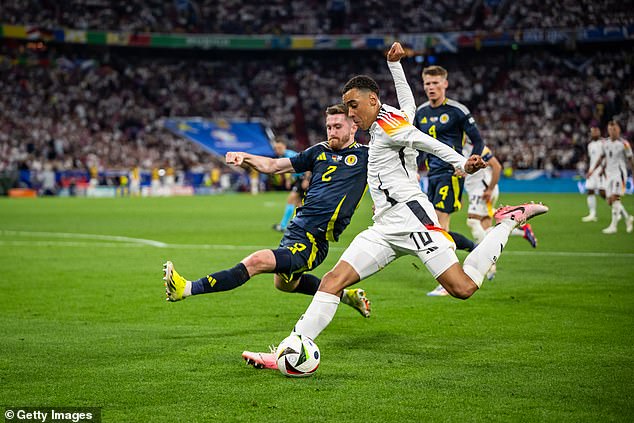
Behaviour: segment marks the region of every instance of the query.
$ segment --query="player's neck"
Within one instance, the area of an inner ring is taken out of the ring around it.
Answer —
[[[334,151],[341,151],[346,149],[349,147],[355,142],[353,138],[352,140],[349,141],[344,145],[339,148],[333,148],[329,143],[329,147]]]
[[[435,100],[430,100],[430,103],[431,107],[438,107],[442,105],[446,101],[446,97],[444,95],[443,97]]]

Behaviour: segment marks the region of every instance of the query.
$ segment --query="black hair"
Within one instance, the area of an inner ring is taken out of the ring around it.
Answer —
[[[359,75],[350,79],[344,86],[342,90],[342,95],[352,89],[367,90],[374,92],[378,97],[379,93],[379,87],[375,80],[370,77],[366,75]]]

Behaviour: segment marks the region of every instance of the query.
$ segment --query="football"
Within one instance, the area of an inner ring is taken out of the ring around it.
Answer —
[[[310,339],[297,334],[291,334],[280,343],[276,350],[276,358],[279,371],[287,377],[307,377],[312,375],[318,368],[320,361],[320,351],[316,344]]]

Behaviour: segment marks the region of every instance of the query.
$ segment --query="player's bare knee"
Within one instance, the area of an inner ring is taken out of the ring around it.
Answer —
[[[442,284],[450,295],[456,298],[465,300],[471,297],[478,289],[477,284],[459,267],[454,267],[449,269],[438,278],[438,282]]]
[[[477,285],[472,282],[469,284],[462,284],[456,287],[452,287],[452,289],[447,291],[453,296],[458,299],[466,300],[466,299],[470,298],[477,289]]]
[[[251,276],[261,273],[270,272],[275,269],[275,258],[270,250],[263,250],[254,253],[245,258],[242,262]]]
[[[337,269],[333,269],[325,274],[320,283],[319,290],[338,295],[344,289],[349,286],[353,282],[349,280],[348,276],[343,272],[337,271]]]

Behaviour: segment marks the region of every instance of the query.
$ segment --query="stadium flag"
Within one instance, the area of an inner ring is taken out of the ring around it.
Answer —
[[[14,25],[2,25],[2,33],[4,37],[10,38],[27,39],[27,34],[26,27],[22,26]]]
[[[212,153],[223,156],[230,151],[243,151],[253,154],[271,157],[275,156],[271,143],[271,136],[265,125],[257,121],[244,121],[220,119],[212,120],[200,118],[172,118],[164,120],[164,127],[176,135],[181,136],[200,145]]]

